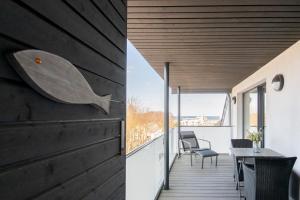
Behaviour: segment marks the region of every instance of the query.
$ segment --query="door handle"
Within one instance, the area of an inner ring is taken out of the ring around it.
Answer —
[[[126,129],[125,131],[126,125],[124,120],[122,120],[121,123],[121,136],[120,141],[121,139],[120,143],[121,151],[121,155],[125,155],[126,153],[125,147],[126,145],[125,146],[126,140],[125,142],[125,137]]]

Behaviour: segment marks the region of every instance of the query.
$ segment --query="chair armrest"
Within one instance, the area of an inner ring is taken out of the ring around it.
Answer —
[[[198,139],[197,137],[197,140],[200,140],[208,143],[209,145],[209,149],[211,149],[211,142],[208,140],[202,139]]]

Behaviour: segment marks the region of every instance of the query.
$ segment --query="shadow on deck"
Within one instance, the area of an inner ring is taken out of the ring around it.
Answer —
[[[215,159],[211,165],[210,158],[205,159],[204,169],[201,169],[201,157],[193,157],[193,167],[190,166],[190,159],[189,155],[185,155],[180,158],[176,160],[170,174],[170,191],[163,190],[160,195],[159,200],[222,200],[239,200],[239,192],[235,190],[235,184],[233,178],[233,162],[232,158],[228,155],[220,155],[218,159],[218,165],[219,166],[215,167]]]

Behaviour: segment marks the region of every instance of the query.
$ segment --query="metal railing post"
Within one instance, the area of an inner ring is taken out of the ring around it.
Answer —
[[[233,134],[232,119],[232,102],[231,95],[228,91],[227,96],[227,97],[229,101],[229,120],[230,132],[230,136],[232,140],[233,138]]]
[[[164,170],[164,188],[165,190],[169,190],[169,63],[167,62],[165,63],[164,72],[164,159],[165,163]]]
[[[180,139],[181,123],[180,125],[181,117],[181,88],[179,85],[177,89],[178,99],[178,114],[177,118],[178,128],[178,157],[182,156],[181,155],[180,148]]]

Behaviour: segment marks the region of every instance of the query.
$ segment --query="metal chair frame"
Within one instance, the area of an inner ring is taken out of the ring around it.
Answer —
[[[183,138],[181,133],[180,135],[180,139],[182,144],[182,150],[183,148],[185,154],[185,152],[189,152],[190,154],[190,159],[191,167],[193,164],[192,157],[193,153],[196,157],[197,154],[201,156],[202,158],[202,170],[203,168],[204,162],[204,158],[206,157],[210,157],[211,159],[211,164],[212,162],[212,157],[216,156],[216,167],[217,165],[218,159],[218,155],[217,153],[215,154],[204,156],[206,155],[201,154],[202,151],[202,153],[206,152],[207,153],[208,151],[213,152],[215,151],[211,150],[211,142],[208,140],[202,139],[198,139],[194,133],[193,131],[185,131],[187,132],[185,133],[189,132],[191,135],[192,136],[187,138],[193,139],[195,140],[196,146],[197,147],[192,147],[192,145],[190,142],[186,141],[184,137]],[[209,146],[210,147],[201,149],[199,144],[198,141],[203,141],[207,143],[208,143]],[[184,145],[185,143],[188,147],[188,148]]]

